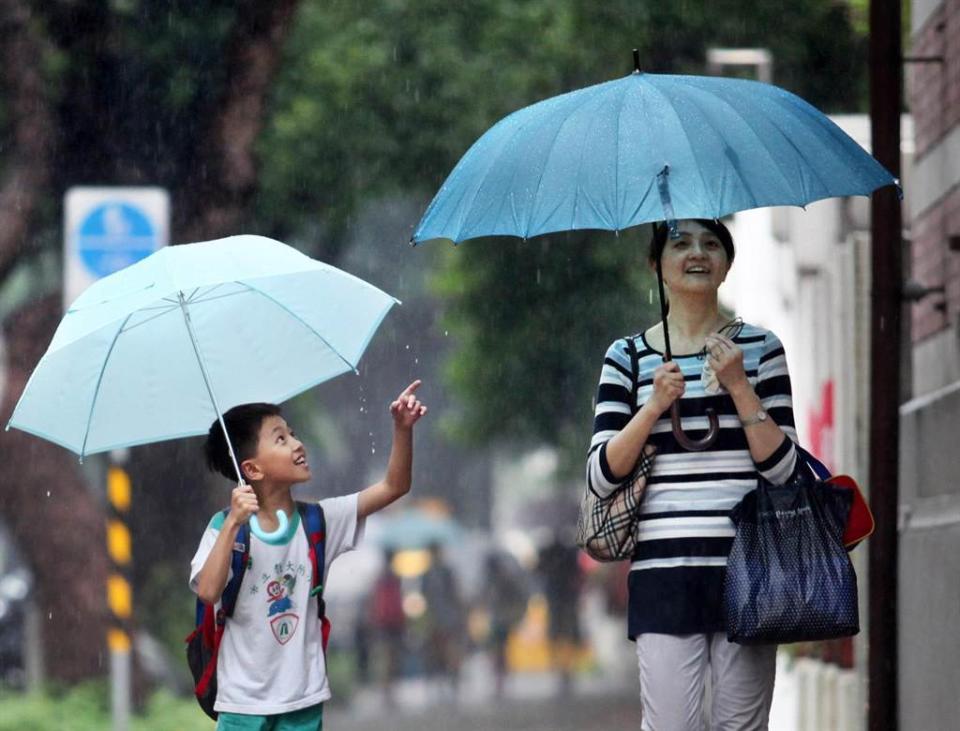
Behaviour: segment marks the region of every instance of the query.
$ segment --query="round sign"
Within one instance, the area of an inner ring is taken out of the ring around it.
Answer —
[[[94,208],[83,220],[79,226],[76,239],[77,251],[85,267],[96,277],[104,277],[128,266],[152,254],[158,247],[157,235],[151,222],[140,209],[124,202],[109,202]]]

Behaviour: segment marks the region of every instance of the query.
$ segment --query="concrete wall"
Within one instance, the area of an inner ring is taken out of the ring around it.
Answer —
[[[960,728],[956,695],[960,687],[960,451],[957,446],[960,435],[960,386],[959,382],[950,387],[909,402],[901,408],[901,450],[900,479],[901,501],[899,610],[900,696],[901,729],[916,731]]]
[[[960,728],[957,699],[960,682],[960,251],[950,246],[951,238],[960,235],[960,0],[912,0],[911,56],[941,57],[943,62],[906,65],[908,99],[916,127],[916,157],[911,169],[910,202],[905,219],[911,234],[911,277],[925,286],[944,286],[944,293],[931,295],[910,307],[912,351],[909,355],[913,399],[901,407],[899,594],[899,682],[900,728],[919,731]]]

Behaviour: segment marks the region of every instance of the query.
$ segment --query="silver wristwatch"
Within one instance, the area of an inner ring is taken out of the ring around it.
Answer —
[[[767,411],[760,407],[753,416],[740,419],[741,424],[743,427],[747,427],[765,422],[769,417]]]

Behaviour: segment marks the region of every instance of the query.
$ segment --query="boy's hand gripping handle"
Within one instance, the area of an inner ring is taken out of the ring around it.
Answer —
[[[288,527],[288,519],[284,510],[278,510],[276,513],[278,524],[277,529],[272,532],[263,531],[260,526],[256,515],[252,515],[249,521],[251,532],[263,542],[274,545],[281,543],[285,537]]]

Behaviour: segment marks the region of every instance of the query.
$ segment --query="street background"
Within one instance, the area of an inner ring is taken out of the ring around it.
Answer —
[[[728,312],[778,332],[786,347],[800,437],[833,471],[851,474],[895,508],[881,545],[893,595],[871,605],[870,542],[853,553],[861,590],[862,633],[852,640],[782,648],[771,728],[786,731],[879,729],[958,730],[955,690],[960,682],[960,500],[956,438],[960,420],[960,0],[876,3],[905,44],[888,56],[899,83],[870,90],[878,57],[869,53],[872,17],[866,0],[815,0],[668,4],[627,0],[593,3],[580,0],[346,1],[5,0],[0,6],[0,416],[7,419],[63,313],[71,276],[99,277],[126,259],[106,257],[90,243],[105,235],[172,245],[244,232],[271,236],[373,283],[402,301],[378,331],[356,374],[344,375],[283,405],[308,449],[316,477],[296,494],[302,499],[350,493],[381,477],[389,450],[388,402],[415,376],[431,413],[418,429],[413,494],[370,523],[365,546],[335,563],[326,594],[334,627],[329,664],[335,699],[326,710],[330,729],[639,728],[634,646],[625,639],[625,567],[601,566],[570,550],[599,366],[608,343],[657,321],[655,284],[645,263],[647,226],[615,235],[579,232],[532,239],[408,247],[410,236],[431,197],[468,146],[494,122],[529,103],[631,72],[633,47],[649,72],[735,75],[770,80],[821,108],[868,150],[872,145],[871,101],[894,100],[901,154],[904,271],[893,291],[873,289],[870,200],[828,199],[801,209],[759,209],[730,216],[738,258],[720,296]],[[0,435],[0,462],[9,468],[0,493],[0,731],[111,728],[111,657],[131,657],[130,729],[212,729],[191,697],[183,645],[194,618],[187,566],[210,515],[228,503],[230,485],[203,469],[201,440],[187,439],[85,458],[13,429]],[[899,495],[891,474],[871,474],[870,321],[877,299],[893,297],[902,311],[899,405]],[[148,189],[163,201],[146,223],[122,206],[68,216],[70,192],[95,186]],[[891,713],[870,719],[868,676],[878,668],[894,679]],[[892,618],[892,651],[870,655],[870,614]],[[111,545],[103,527],[119,519],[129,531]],[[107,593],[109,576],[120,576],[129,593]]]

